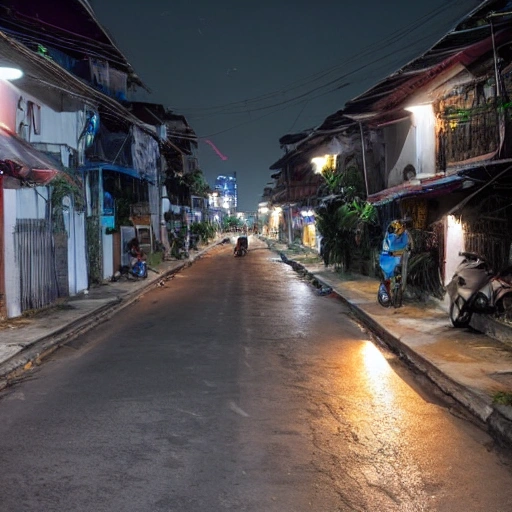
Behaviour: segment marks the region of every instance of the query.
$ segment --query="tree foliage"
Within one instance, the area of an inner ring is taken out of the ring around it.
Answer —
[[[322,236],[322,256],[326,266],[330,265],[349,270],[354,260],[369,260],[378,230],[378,221],[375,207],[361,198],[363,194],[363,182],[360,171],[355,167],[351,167],[342,173],[336,170],[326,170],[324,176],[326,180],[326,188],[329,193],[316,210],[316,217],[317,227]]]
[[[179,204],[189,204],[191,196],[207,197],[208,193],[210,193],[211,189],[200,169],[197,169],[188,173],[168,173],[166,179],[165,183],[168,196],[170,199],[175,201]]]
[[[223,231],[228,231],[234,229],[241,228],[243,224],[241,220],[235,216],[227,216],[222,219],[222,227]]]
[[[190,232],[191,234],[199,236],[200,240],[204,243],[206,243],[211,240],[215,237],[215,227],[211,222],[203,221],[201,222],[192,223],[190,227]]]

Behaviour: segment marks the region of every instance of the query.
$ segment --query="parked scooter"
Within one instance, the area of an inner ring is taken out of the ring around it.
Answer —
[[[449,315],[453,326],[459,328],[469,326],[473,313],[488,314],[503,314],[512,308],[512,267],[507,268],[497,274],[494,273],[485,259],[477,254],[468,252],[460,252],[459,256],[464,258],[458,266],[452,279],[446,288],[450,299]]]
[[[112,277],[112,281],[117,281],[123,278],[131,280],[139,279],[143,279],[147,278],[148,274],[148,267],[146,261],[141,259],[136,261],[130,266],[126,265],[121,267]]]
[[[140,247],[137,238],[133,238],[128,244],[128,251],[130,258],[130,265],[128,270],[128,274],[133,277],[138,278],[147,278],[148,274],[148,270],[147,266],[146,257],[144,253]]]

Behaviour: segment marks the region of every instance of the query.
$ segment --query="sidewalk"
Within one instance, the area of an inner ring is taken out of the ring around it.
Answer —
[[[411,303],[405,300],[402,309],[384,308],[377,303],[378,279],[359,275],[343,276],[320,263],[311,263],[311,258],[281,250],[277,244],[273,249],[281,254],[281,258],[299,272],[306,273],[310,279],[316,279],[320,287],[329,288],[347,303],[357,318],[391,349],[487,425],[488,430],[495,438],[512,444],[512,407],[493,403],[493,396],[498,392],[512,393],[512,328],[504,327],[504,331],[511,343],[501,342],[471,329],[456,329],[452,327],[447,312],[433,302],[429,304]]]
[[[56,306],[35,314],[34,316],[17,318],[0,323],[0,390],[16,380],[23,372],[40,363],[42,359],[57,349],[58,347],[110,318],[121,309],[128,306],[149,290],[162,284],[172,275],[191,264],[213,248],[223,243],[224,238],[220,238],[211,244],[197,251],[192,251],[189,259],[169,261],[165,261],[156,268],[156,272],[149,270],[147,278],[142,280],[130,280],[123,278],[116,282],[110,282],[90,288],[87,292],[67,299]]]

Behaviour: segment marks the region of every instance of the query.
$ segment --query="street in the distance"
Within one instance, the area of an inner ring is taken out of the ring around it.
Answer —
[[[512,477],[509,453],[495,444],[487,434],[371,338],[340,301],[330,296],[321,296],[261,242],[251,239],[248,256],[233,258],[232,245],[222,245],[98,327],[59,350],[41,366],[2,393],[0,404],[0,449],[3,474],[0,484],[0,511],[72,511],[174,512],[235,510],[252,512],[347,511],[507,511],[512,501]]]

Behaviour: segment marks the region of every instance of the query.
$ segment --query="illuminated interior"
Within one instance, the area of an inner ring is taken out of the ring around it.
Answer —
[[[320,174],[328,169],[335,169],[336,165],[337,155],[330,155],[328,154],[323,156],[312,158],[311,162],[314,168],[314,173]]]

